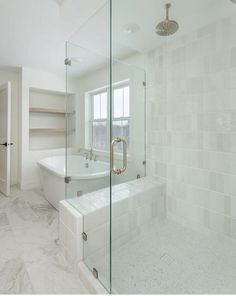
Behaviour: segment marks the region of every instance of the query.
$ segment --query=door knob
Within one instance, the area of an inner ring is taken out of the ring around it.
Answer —
[[[1,143],[0,145],[3,146],[7,147],[8,146],[12,146],[13,144],[14,143],[10,143],[4,142],[6,143]]]

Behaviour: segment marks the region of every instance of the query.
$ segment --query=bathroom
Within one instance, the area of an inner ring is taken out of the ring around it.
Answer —
[[[0,274],[0,294],[235,294],[236,242],[236,99],[236,1],[231,0],[50,0],[0,0],[2,44],[0,48],[0,69],[1,127],[0,230],[1,241]]]

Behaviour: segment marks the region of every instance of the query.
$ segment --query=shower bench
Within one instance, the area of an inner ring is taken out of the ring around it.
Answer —
[[[116,185],[112,187],[112,203],[110,212],[110,188],[106,188],[93,192],[88,193],[82,196],[60,201],[60,220],[59,226],[60,230],[59,237],[62,250],[66,258],[75,268],[80,261],[88,261],[93,260],[94,256],[102,255],[109,253],[110,233],[110,213],[112,224],[112,242],[113,248],[119,247],[124,244],[133,236],[137,235],[141,230],[146,225],[156,218],[164,218],[166,214],[165,195],[165,184],[152,177],[146,177]]]

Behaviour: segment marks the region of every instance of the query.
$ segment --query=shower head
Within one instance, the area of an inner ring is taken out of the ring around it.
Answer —
[[[158,35],[163,36],[168,36],[172,35],[177,32],[177,31],[179,28],[179,26],[177,22],[169,19],[169,10],[171,6],[171,4],[169,3],[165,5],[166,9],[166,19],[158,24],[156,27],[155,31]]]

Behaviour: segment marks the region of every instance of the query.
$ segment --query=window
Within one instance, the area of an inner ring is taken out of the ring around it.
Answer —
[[[92,97],[92,144],[93,148],[100,150],[106,150],[107,148],[107,129],[108,109],[107,105],[108,101],[108,93],[106,92],[103,92],[95,94]]]
[[[113,90],[113,109],[112,130],[112,134],[113,138],[118,137],[125,139],[127,144],[127,147],[129,147],[129,137],[130,115],[130,87],[126,85],[122,87],[118,87]],[[122,152],[122,145],[121,144],[115,146],[116,152]]]
[[[108,88],[101,91],[91,94],[91,140],[93,148],[99,150],[108,150],[109,142],[109,111]],[[129,85],[125,84],[117,86],[113,90],[113,98],[112,127],[112,131],[113,137],[120,137],[125,139],[129,148],[130,126],[130,89]],[[116,145],[116,152],[122,152],[122,145]]]

